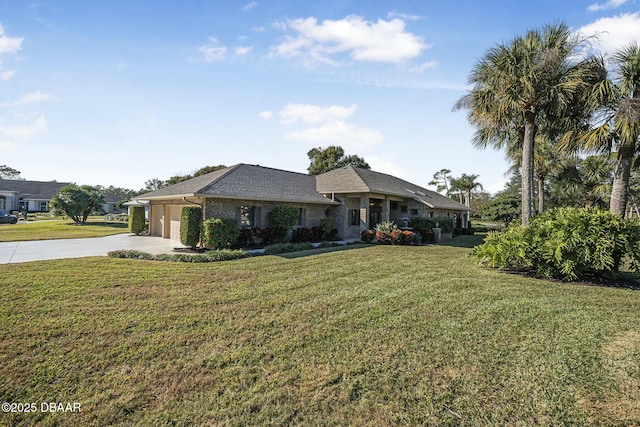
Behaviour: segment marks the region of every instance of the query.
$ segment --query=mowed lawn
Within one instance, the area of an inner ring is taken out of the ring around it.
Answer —
[[[27,241],[37,240],[60,239],[100,237],[128,232],[128,224],[123,222],[107,221],[101,218],[95,218],[89,220],[85,225],[77,225],[73,221],[60,219],[43,221],[25,222],[21,221],[16,224],[0,224],[0,242]]]
[[[209,264],[172,263],[95,258],[0,265],[0,402],[81,402],[82,413],[0,414],[1,425],[279,425],[471,425],[640,425],[640,291],[548,282],[480,268],[468,256],[469,248],[435,245],[422,247],[374,246],[299,257],[267,256]]]

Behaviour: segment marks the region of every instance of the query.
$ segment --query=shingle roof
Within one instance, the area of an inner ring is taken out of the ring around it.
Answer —
[[[316,176],[317,191],[324,194],[335,193],[357,193],[366,192],[412,198],[432,208],[447,209],[461,211],[472,211],[468,207],[436,192],[427,189],[393,176],[369,170],[358,168],[351,165]]]
[[[336,204],[316,191],[315,176],[254,165],[242,164],[232,166],[197,177],[148,193],[137,196],[136,200],[163,199],[191,196],[273,201],[307,203]]]
[[[8,191],[20,193],[21,197],[32,200],[49,200],[55,196],[62,187],[69,184],[53,181],[49,182],[20,180],[10,180],[0,179],[0,191]]]

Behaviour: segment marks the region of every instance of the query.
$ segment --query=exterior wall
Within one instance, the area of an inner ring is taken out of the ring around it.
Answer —
[[[327,209],[329,209],[330,216],[334,216],[334,226],[340,230],[336,223],[336,218],[333,214],[334,210],[332,206],[325,205],[305,204],[299,203],[269,202],[250,200],[218,199],[207,199],[204,213],[205,219],[212,218],[233,218],[237,220],[240,227],[240,221],[239,212],[241,206],[255,206],[254,221],[253,227],[269,227],[269,213],[275,206],[284,205],[289,205],[298,208],[303,208],[305,213],[301,226],[308,228],[319,225],[322,218],[326,216]]]
[[[7,211],[18,210],[18,198],[16,193],[8,191],[6,192],[0,192],[0,209]]]

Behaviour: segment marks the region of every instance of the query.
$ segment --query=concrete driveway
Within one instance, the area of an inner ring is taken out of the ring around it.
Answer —
[[[16,263],[43,260],[86,257],[91,256],[106,256],[109,251],[124,249],[134,249],[153,254],[170,253],[175,247],[182,247],[180,242],[160,237],[144,236],[138,236],[131,234],[120,234],[110,236],[95,238],[65,239],[34,241],[10,242],[0,242],[0,264]]]

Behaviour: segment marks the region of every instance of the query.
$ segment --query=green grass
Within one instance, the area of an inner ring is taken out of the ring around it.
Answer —
[[[100,237],[128,232],[128,224],[123,222],[111,222],[98,218],[90,218],[86,224],[82,225],[77,225],[70,220],[53,220],[47,221],[25,222],[21,221],[16,224],[0,224],[0,242],[41,240]]]
[[[82,402],[81,414],[0,414],[0,424],[13,425],[327,425],[640,425],[640,293],[630,290],[547,282],[480,268],[468,256],[468,248],[434,245],[422,247],[370,246],[292,258],[265,256],[211,264],[192,264],[95,258],[0,265],[0,402]]]

